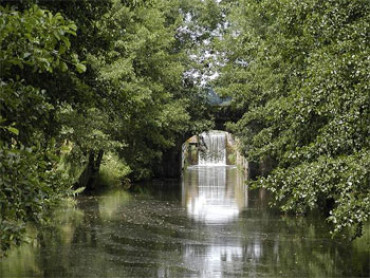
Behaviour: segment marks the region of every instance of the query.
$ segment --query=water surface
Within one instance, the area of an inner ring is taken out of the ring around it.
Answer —
[[[30,243],[12,251],[9,256],[0,263],[0,277],[7,277],[369,277],[370,253],[370,232],[367,228],[367,236],[351,244],[337,240],[331,240],[325,220],[319,217],[303,218],[282,217],[277,211],[268,208],[266,193],[262,191],[250,191],[244,187],[242,178],[235,167],[189,167],[181,182],[164,183],[158,182],[142,188],[135,193],[128,193],[122,190],[113,190],[98,196],[85,196],[80,198],[75,208],[68,207],[57,210],[51,224],[34,232],[36,236]]]

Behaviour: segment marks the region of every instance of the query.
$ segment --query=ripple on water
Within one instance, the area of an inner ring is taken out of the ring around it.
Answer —
[[[265,192],[249,191],[239,184],[232,167],[226,169],[192,169],[183,175],[185,180],[173,187],[166,187],[137,194],[129,194],[122,191],[108,192],[99,197],[82,197],[77,209],[69,211],[65,210],[55,219],[56,225],[40,230],[37,244],[23,246],[0,263],[0,277],[7,277],[339,277],[348,276],[365,277],[369,276],[369,240],[365,240],[357,247],[330,239],[328,228],[323,219],[295,218],[283,217],[275,211],[267,208]],[[209,221],[207,210],[214,209],[212,217],[225,205],[224,199],[236,209],[237,213],[230,215],[227,221]],[[194,217],[194,211],[189,209],[188,204],[197,202],[198,217]]]

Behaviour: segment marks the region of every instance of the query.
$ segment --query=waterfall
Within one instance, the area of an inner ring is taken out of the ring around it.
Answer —
[[[199,165],[208,166],[222,166],[226,165],[226,136],[225,132],[219,131],[210,131],[208,132],[204,132],[199,135],[199,142],[200,146],[199,155]]]

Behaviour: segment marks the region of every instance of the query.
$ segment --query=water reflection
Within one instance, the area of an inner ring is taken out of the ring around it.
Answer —
[[[96,197],[81,197],[76,208],[64,207],[56,211],[52,223],[42,229],[38,229],[31,244],[13,250],[6,259],[0,262],[0,277],[174,277],[370,277],[370,227],[365,227],[366,236],[352,244],[330,239],[328,228],[323,218],[296,218],[284,217],[267,207],[266,193],[262,191],[248,191],[242,184],[243,178],[238,174],[237,169],[231,167],[201,168],[191,168],[185,173],[182,185],[176,182],[162,186],[151,185],[151,190],[144,190],[140,193],[130,194],[121,190],[111,191]]]
[[[200,245],[187,245],[184,251],[184,262],[187,268],[197,271],[197,277],[222,277],[224,273],[230,273],[239,274],[243,272],[243,262],[245,257],[258,261],[262,254],[262,250],[261,241],[257,238],[243,245],[243,231],[238,226],[242,220],[239,214],[248,207],[248,192],[243,183],[244,179],[240,171],[235,167],[210,167],[194,166],[188,168],[183,177],[184,204],[186,207],[188,217],[196,221],[206,244]]]
[[[204,222],[209,224],[216,223],[225,223],[238,218],[239,213],[245,205],[245,201],[244,188],[238,182],[237,168],[228,166],[229,167],[189,167],[187,171],[184,174],[183,183],[183,187],[185,199],[184,202],[186,206],[189,217],[197,221]]]

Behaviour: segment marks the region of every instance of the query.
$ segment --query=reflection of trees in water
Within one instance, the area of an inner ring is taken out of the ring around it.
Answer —
[[[269,196],[265,190],[244,190],[242,194],[234,188],[232,192],[228,191],[227,184],[235,184],[235,178],[230,175],[226,180],[225,190],[222,195],[226,198],[234,198],[242,209],[239,219],[224,225],[207,225],[198,219],[192,225],[198,225],[199,232],[202,236],[198,239],[205,243],[203,244],[188,245],[184,251],[183,259],[186,266],[204,277],[215,275],[256,276],[291,276],[295,277],[308,276],[320,277],[335,276],[351,276],[356,275],[365,276],[369,274],[369,265],[364,262],[356,264],[351,257],[353,250],[350,245],[330,240],[329,230],[323,219],[286,217],[282,217],[278,211],[268,208]],[[191,204],[195,198],[199,198],[202,193],[197,183],[207,183],[207,179],[199,179],[200,172],[194,171],[187,174],[184,184],[186,203]],[[238,201],[241,195],[245,198],[242,202]],[[208,194],[208,196],[214,197],[216,195]],[[360,266],[355,269],[354,265]],[[191,209],[188,213],[192,213]]]
[[[241,223],[233,223],[232,228],[228,225],[208,226],[200,225],[199,230],[202,234],[202,240],[206,244],[190,245],[184,250],[184,259],[185,265],[201,274],[205,273],[204,277],[222,275],[237,276],[260,276],[275,277],[280,276],[297,277],[308,276],[313,277],[368,276],[369,270],[369,265],[366,261],[366,255],[361,257],[362,261],[358,264],[355,250],[348,245],[328,239],[327,229],[321,227],[311,220],[277,219],[275,214],[261,213],[261,219],[254,218]]]
[[[37,245],[33,246],[32,250],[26,253],[20,253],[18,257],[24,261],[29,260],[33,260],[33,266],[28,269],[28,275],[22,274],[18,277],[32,277],[36,275],[43,277],[55,277],[58,272],[58,276],[68,276],[70,272],[70,267],[71,263],[70,254],[73,250],[72,244],[76,226],[82,221],[83,213],[81,210],[73,208],[74,207],[70,204],[53,211],[50,222],[37,230]],[[32,256],[33,259],[29,258]]]
[[[112,226],[118,226],[114,221],[117,217],[120,206],[127,201],[127,194],[122,191],[111,192],[101,197],[95,197],[91,196],[82,198],[78,204],[76,210],[80,212],[80,216],[78,220],[74,219],[68,219],[67,224],[62,221],[56,221],[51,229],[42,232],[42,239],[43,245],[40,249],[40,259],[37,268],[42,269],[45,277],[67,277],[82,276],[86,277],[99,276],[117,276],[125,273],[121,267],[114,268],[115,264],[107,260],[107,245],[115,231]],[[66,224],[73,227],[69,230],[68,239],[66,242],[66,234],[62,231]]]
[[[79,203],[78,208],[84,212],[84,217],[80,224],[76,226],[73,238],[73,244],[77,244],[82,243],[89,245],[87,246],[96,247],[97,245],[97,233],[96,228],[101,222],[99,211],[99,203],[97,199],[93,197],[90,197],[88,202],[83,202]]]
[[[266,207],[267,195],[260,191],[234,191],[230,193],[231,188],[225,188],[224,195],[236,200],[248,197],[244,207],[233,221],[226,223],[207,224],[187,217],[186,209],[176,201],[172,202],[142,195],[127,203],[127,196],[118,192],[113,192],[98,198],[83,198],[76,209],[62,209],[54,218],[54,224],[39,231],[39,245],[28,246],[25,252],[12,257],[8,267],[0,262],[0,277],[73,277],[78,276],[125,277],[182,277],[186,276],[209,277],[221,276],[232,277],[265,276],[269,277],[284,276],[296,277],[307,276],[317,277],[340,276],[369,276],[369,250],[366,240],[354,249],[350,245],[328,239],[328,228],[321,219],[283,217],[277,212]],[[227,175],[226,182],[232,189],[233,177]],[[199,178],[195,175],[190,179],[195,182]],[[194,187],[194,195],[200,190]]]
[[[97,238],[95,227],[100,221],[99,216],[96,212],[98,207],[98,201],[90,197],[88,201],[84,200],[78,203],[77,209],[72,208],[65,210],[57,210],[54,220],[47,229],[41,229],[39,233],[39,239],[40,245],[37,268],[42,270],[44,277],[71,277],[79,263],[84,260],[90,259],[93,257],[85,258],[74,256],[74,253],[79,253],[75,246],[80,246],[96,248]]]
[[[352,252],[351,245],[329,240],[328,226],[319,224],[323,222],[321,218],[316,220],[307,218],[297,219],[288,217],[284,218],[277,218],[275,212],[268,213],[260,211],[255,217],[253,222],[249,225],[247,220],[242,228],[244,232],[243,244],[243,261],[246,262],[243,267],[247,273],[252,270],[258,273],[269,276],[286,276],[299,277],[304,276],[323,277],[365,275],[368,273],[368,266],[362,264],[363,269],[353,269]]]

